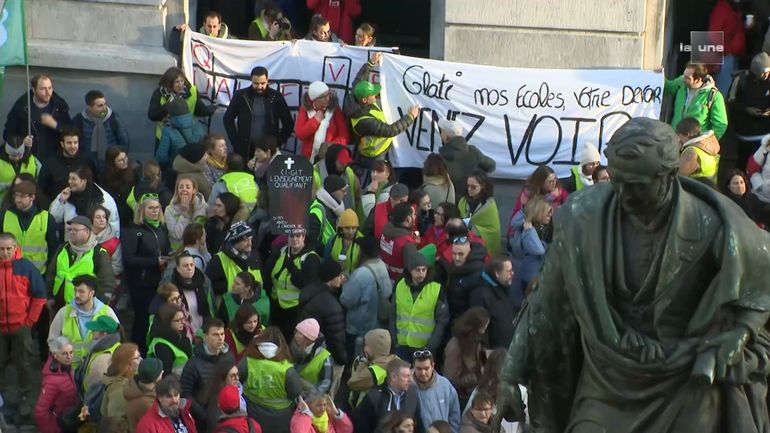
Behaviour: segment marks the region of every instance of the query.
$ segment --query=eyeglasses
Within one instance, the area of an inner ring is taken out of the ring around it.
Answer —
[[[427,349],[423,349],[425,350],[418,350],[413,353],[413,358],[421,360],[426,359],[432,359],[433,355],[431,351]]]
[[[468,237],[466,236],[459,236],[452,239],[452,244],[455,245],[464,244],[468,243]]]

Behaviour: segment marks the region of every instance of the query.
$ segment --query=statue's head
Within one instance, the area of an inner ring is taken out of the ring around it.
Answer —
[[[638,117],[630,120],[614,133],[605,150],[612,184],[624,209],[631,213],[643,214],[656,211],[668,197],[668,192],[676,176],[679,160],[677,138],[672,128],[667,124],[651,118]]]

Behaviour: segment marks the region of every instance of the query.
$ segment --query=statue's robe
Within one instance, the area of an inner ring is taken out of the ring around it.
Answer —
[[[739,362],[728,370],[728,379],[708,385],[690,379],[700,343],[705,338],[736,327],[733,320],[740,311],[770,312],[770,236],[758,229],[732,201],[697,182],[678,177],[672,186],[673,204],[662,234],[664,238],[652,255],[645,256],[635,245],[624,245],[622,224],[629,223],[610,184],[593,186],[574,195],[554,216],[554,239],[548,253],[537,286],[519,316],[503,379],[529,385],[529,412],[537,432],[554,433],[612,432],[655,433],[677,432],[722,433],[770,433],[766,400],[766,378],[770,370],[770,341],[766,332],[753,332]],[[666,359],[647,364],[640,362],[639,353],[621,350],[621,339],[628,328],[660,342]],[[639,253],[642,270],[627,269]],[[642,280],[629,281],[629,275],[645,275]]]

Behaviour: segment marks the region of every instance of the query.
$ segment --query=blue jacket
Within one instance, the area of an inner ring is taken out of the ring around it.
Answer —
[[[512,287],[515,289],[519,288],[524,290],[533,278],[537,276],[544,260],[547,247],[547,244],[539,238],[537,231],[533,228],[523,229],[524,217],[523,209],[515,214],[511,220],[511,226],[514,234],[509,243],[509,247],[512,254],[512,262],[514,270],[514,281]]]
[[[205,135],[205,130],[202,124],[196,120],[191,113],[168,117],[168,124],[163,127],[159,144],[155,156],[157,161],[163,166],[169,166],[182,148],[189,144],[200,143]]]
[[[129,136],[126,128],[116,113],[108,108],[108,114],[103,124],[106,138],[107,146],[121,146],[127,150],[129,146]],[[72,120],[73,125],[81,132],[81,148],[90,152],[92,135],[95,124],[84,108],[82,112],[77,114]],[[97,155],[92,153],[92,158],[96,161]]]
[[[387,299],[391,298],[393,287],[386,267],[383,261],[379,259],[360,265],[351,275],[349,281],[344,284],[340,297],[340,303],[346,308],[346,332],[353,335],[362,336],[372,329],[381,327],[378,321],[378,310],[381,296]],[[377,293],[378,283],[381,293]],[[369,268],[375,270],[373,274]]]
[[[448,379],[434,372],[434,376],[433,383],[424,388],[418,385],[413,377],[411,386],[416,389],[420,407],[420,422],[426,430],[434,421],[443,420],[449,422],[453,432],[459,432],[461,421],[461,414],[457,392]]]

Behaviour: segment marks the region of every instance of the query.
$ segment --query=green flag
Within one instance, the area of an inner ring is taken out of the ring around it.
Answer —
[[[26,52],[24,6],[24,0],[0,0],[2,3],[2,10],[0,10],[0,66],[18,65],[22,65],[26,64]]]

